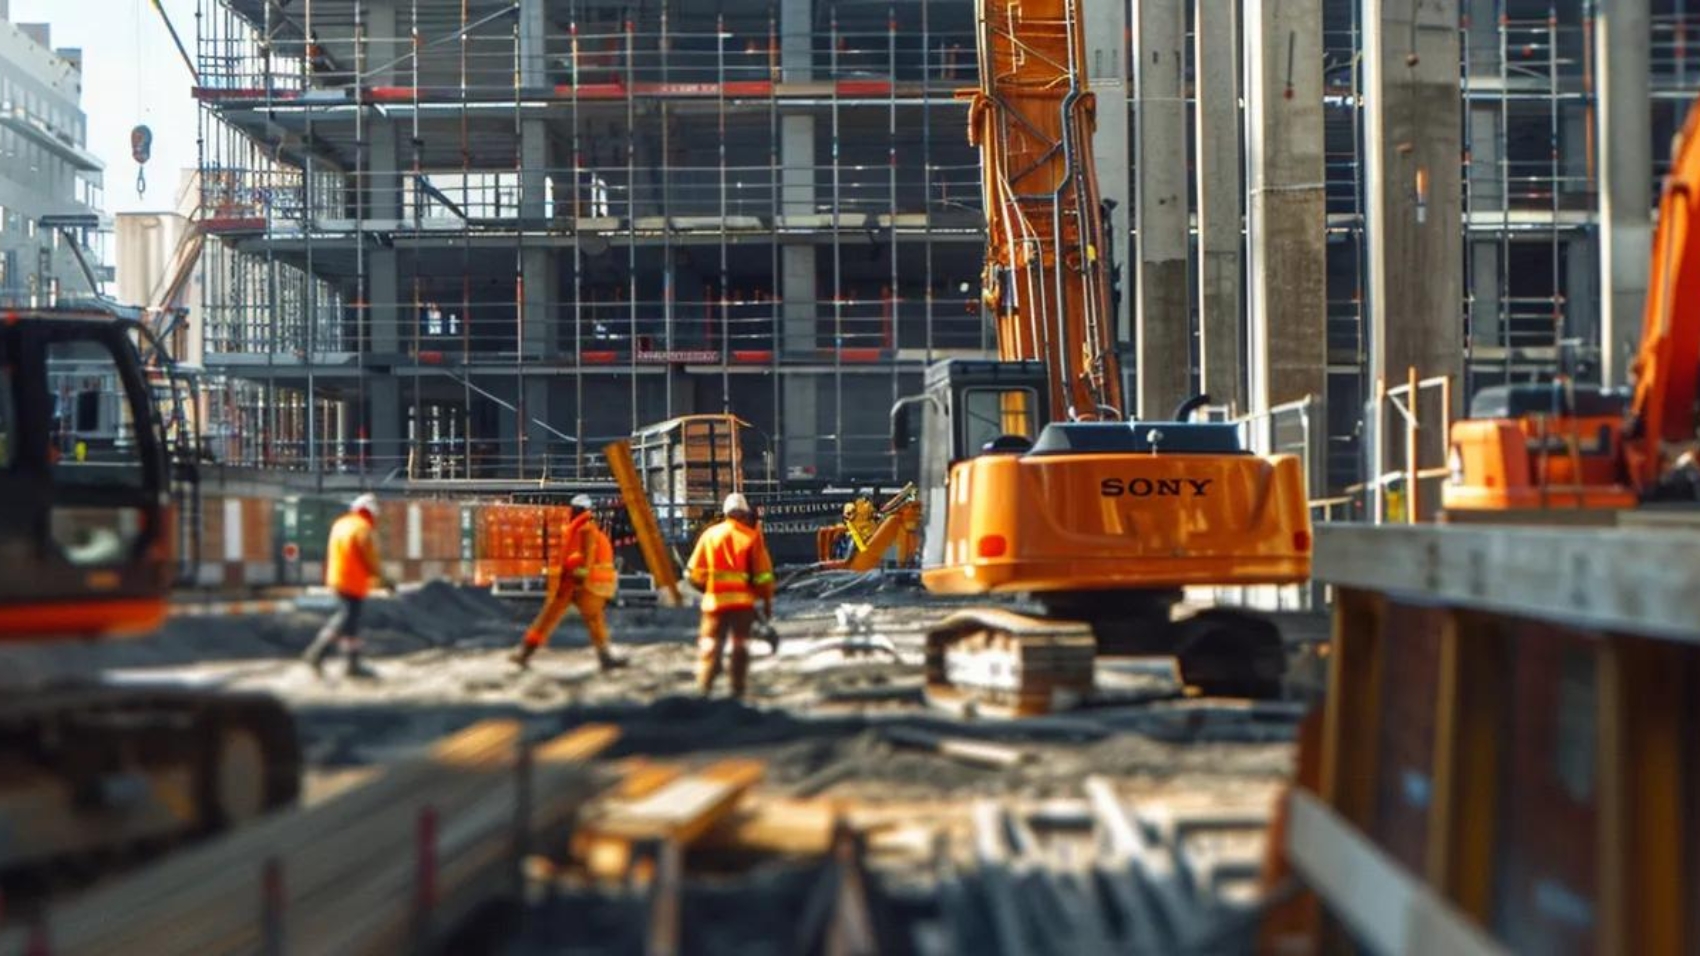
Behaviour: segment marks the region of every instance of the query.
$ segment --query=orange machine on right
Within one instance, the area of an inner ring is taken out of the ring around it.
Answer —
[[[1633,508],[1646,501],[1700,501],[1700,468],[1696,467],[1697,400],[1700,395],[1700,250],[1690,232],[1700,205],[1700,110],[1691,109],[1674,151],[1660,204],[1639,351],[1631,367],[1633,390],[1621,391],[1570,382],[1497,386],[1482,391],[1471,400],[1470,417],[1454,424],[1450,437],[1450,476],[1442,491],[1442,507],[1453,519],[1467,519],[1474,513],[1576,511]]]

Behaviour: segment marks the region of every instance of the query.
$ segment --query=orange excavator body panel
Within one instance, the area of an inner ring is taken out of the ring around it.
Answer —
[[[1607,509],[1635,507],[1639,499],[1635,490],[1621,480],[1622,417],[1595,416],[1548,419],[1520,418],[1470,419],[1456,423],[1451,432],[1455,469],[1469,480],[1448,484],[1443,490],[1443,508],[1457,511],[1555,509]]]
[[[1462,512],[1536,509],[1627,509],[1659,494],[1686,452],[1696,449],[1696,403],[1700,396],[1700,242],[1691,241],[1690,225],[1700,214],[1700,112],[1691,108],[1673,152],[1671,168],[1663,186],[1653,246],[1640,343],[1632,366],[1633,394],[1615,396],[1599,387],[1556,383],[1550,387],[1551,405],[1535,392],[1548,386],[1502,386],[1508,415],[1476,415],[1456,423],[1450,433],[1452,476],[1442,489],[1442,511]],[[1515,392],[1537,406],[1518,410]],[[1613,400],[1623,402],[1616,411],[1605,406]]]
[[[958,463],[950,472],[944,564],[923,571],[923,584],[934,593],[1045,592],[1305,583],[1311,572],[1311,534],[1304,476],[1297,458],[1281,456],[1110,453],[1048,457],[988,455]]]

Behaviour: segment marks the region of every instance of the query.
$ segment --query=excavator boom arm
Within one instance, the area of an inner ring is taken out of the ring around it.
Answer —
[[[1000,360],[1043,360],[1047,366],[1053,414],[1085,420],[1120,415],[1123,404],[1117,363],[1111,287],[1091,138],[1095,123],[1093,95],[1085,88],[1084,43],[1080,0],[978,0],[977,23],[980,83],[971,95],[969,140],[980,150],[988,238],[982,295],[995,317]]]
[[[1700,394],[1700,246],[1691,230],[1700,215],[1700,109],[1691,109],[1673,151],[1671,168],[1663,187],[1654,240],[1640,347],[1631,369],[1635,384],[1631,410],[1629,465],[1635,484],[1642,489],[1653,487],[1666,467],[1661,449],[1666,442],[1691,442],[1695,437],[1695,403]]]

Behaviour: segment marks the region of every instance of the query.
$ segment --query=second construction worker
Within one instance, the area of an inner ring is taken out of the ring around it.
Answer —
[[[611,541],[594,521],[590,496],[579,494],[570,500],[570,518],[563,540],[563,559],[557,567],[551,569],[548,593],[544,606],[526,632],[522,643],[510,656],[511,661],[523,668],[544,644],[571,608],[578,608],[601,667],[605,672],[623,664],[611,654],[604,605],[616,595],[618,580]]]
[[[726,498],[722,509],[726,518],[703,532],[688,562],[688,576],[693,586],[702,593],[696,677],[699,689],[705,696],[709,694],[722,665],[722,654],[727,643],[731,644],[730,676],[732,697],[741,699],[746,693],[749,662],[748,641],[755,622],[758,599],[763,605],[767,617],[771,618],[775,578],[771,558],[751,508],[743,495],[735,492]]]

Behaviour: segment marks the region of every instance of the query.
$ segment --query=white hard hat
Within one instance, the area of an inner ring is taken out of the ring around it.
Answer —
[[[380,512],[377,496],[370,493],[363,493],[354,499],[350,505],[350,511],[365,511],[374,518],[378,517]]]
[[[745,497],[740,493],[735,492],[730,494],[725,498],[722,510],[724,514],[751,514],[752,511]]]
[[[594,507],[590,495],[580,493],[571,498],[569,503],[571,507],[583,510],[590,510]]]

